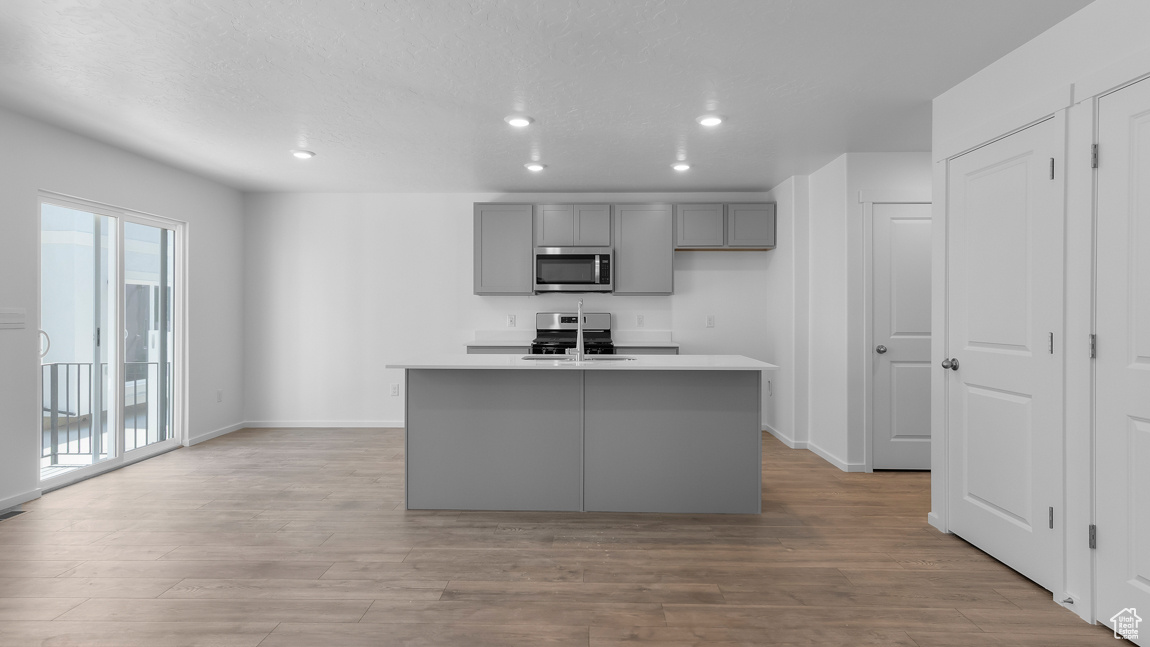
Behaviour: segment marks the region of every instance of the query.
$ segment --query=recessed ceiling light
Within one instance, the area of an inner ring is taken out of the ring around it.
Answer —
[[[672,165],[673,169],[680,172],[686,171],[690,169],[690,164],[683,162],[679,162]]]
[[[713,127],[722,123],[722,118],[715,115],[704,115],[697,118],[697,122],[702,125],[708,127]]]
[[[315,156],[316,154],[315,152],[307,150],[298,149],[291,151],[293,156],[299,159],[309,159]]]
[[[523,128],[528,126],[534,121],[531,117],[519,115],[511,115],[505,118],[505,121],[510,125],[517,128]]]
[[[528,163],[524,165],[529,171],[536,172],[540,172],[546,168],[546,165],[536,162]]]

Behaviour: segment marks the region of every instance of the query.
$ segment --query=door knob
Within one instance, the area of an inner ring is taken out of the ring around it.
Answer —
[[[959,360],[956,358],[952,358],[948,359],[944,359],[941,364],[942,368],[957,371],[959,367]]]
[[[878,345],[875,350],[877,354],[885,354],[888,350],[886,346],[884,345]]]

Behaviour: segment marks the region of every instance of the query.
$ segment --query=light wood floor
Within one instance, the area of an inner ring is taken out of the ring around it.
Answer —
[[[807,451],[789,450],[768,435],[764,439],[762,515],[408,512],[402,509],[403,445],[402,430],[244,430],[59,490],[25,506],[30,512],[0,523],[0,645],[7,647],[44,644],[118,647],[184,645],[239,646],[516,645],[888,645],[930,647],[1013,645],[1054,647],[1116,644],[1109,629],[1087,624],[1052,602],[1050,594],[953,536],[942,535],[927,525],[929,475],[922,473],[844,474]]]

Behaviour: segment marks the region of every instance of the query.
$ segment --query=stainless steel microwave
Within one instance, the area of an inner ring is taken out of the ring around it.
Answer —
[[[534,253],[534,292],[613,292],[613,262],[612,247],[536,247]]]

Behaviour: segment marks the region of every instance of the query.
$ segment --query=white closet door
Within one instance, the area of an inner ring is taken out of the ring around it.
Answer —
[[[1101,98],[1099,105],[1099,148],[1097,233],[1096,316],[1097,348],[1096,371],[1096,426],[1097,618],[1106,624],[1129,608],[1150,620],[1150,81],[1143,81]],[[1149,644],[1150,621],[1142,623],[1140,644]]]
[[[948,354],[958,362],[958,370],[943,369],[935,357],[935,378],[947,380],[948,420],[948,489],[951,531],[1048,589],[1060,587],[1064,549],[1061,526],[1063,493],[1062,339],[1064,210],[1062,173],[1051,180],[1051,160],[1061,170],[1065,138],[1064,116],[1059,115],[950,161],[948,169]]]
[[[930,385],[935,364],[930,361],[931,315],[931,204],[876,203],[871,206],[873,266],[872,308],[873,318],[873,386],[872,465],[874,469],[930,470]]]

